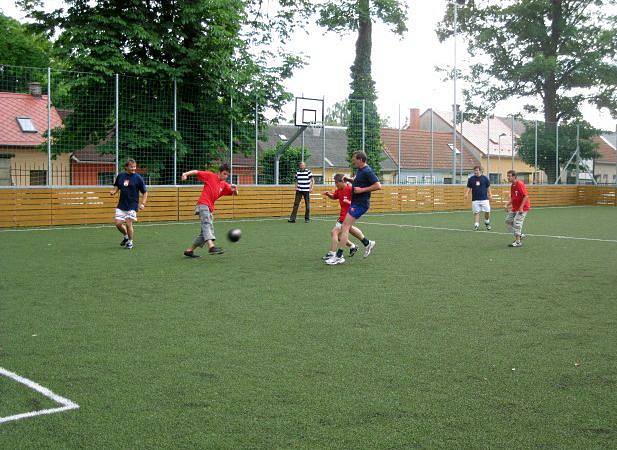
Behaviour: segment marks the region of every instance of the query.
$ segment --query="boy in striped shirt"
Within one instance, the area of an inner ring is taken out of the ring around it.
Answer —
[[[306,168],[306,164],[303,161],[299,163],[299,169],[296,173],[296,191],[294,204],[292,213],[288,221],[291,223],[295,223],[297,213],[301,199],[304,198],[305,204],[305,222],[310,222],[310,193],[313,187],[313,176],[311,171]]]

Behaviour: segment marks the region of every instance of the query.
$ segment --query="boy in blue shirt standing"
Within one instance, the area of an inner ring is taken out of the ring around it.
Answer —
[[[378,178],[370,166],[366,165],[367,157],[365,153],[358,151],[353,153],[352,158],[352,164],[357,170],[355,177],[351,178],[345,177],[344,180],[352,182],[352,197],[351,204],[342,225],[341,231],[339,234],[339,247],[336,254],[325,261],[329,265],[341,264],[345,262],[343,255],[344,248],[349,238],[349,233],[351,228],[359,218],[367,212],[370,206],[370,200],[371,192],[382,188]],[[364,258],[368,257],[375,245],[375,241],[370,241],[366,237],[361,241],[365,247]]]
[[[145,183],[141,175],[136,173],[136,162],[132,159],[128,159],[125,164],[125,172],[119,173],[114,183],[114,187],[110,193],[113,197],[120,190],[120,198],[115,213],[115,224],[117,228],[123,235],[123,239],[120,245],[127,249],[133,249],[133,237],[134,235],[133,222],[137,220],[137,211],[144,209],[146,204],[148,195]],[[143,194],[141,204],[139,201],[139,192]]]
[[[480,212],[484,212],[485,216],[485,226],[487,230],[491,230],[490,219],[490,214],[491,210],[490,203],[492,196],[490,188],[490,182],[488,178],[482,174],[482,170],[480,166],[474,166],[474,174],[468,179],[467,186],[465,193],[465,199],[467,199],[471,191],[472,195],[472,211],[474,215],[474,231],[479,231]]]

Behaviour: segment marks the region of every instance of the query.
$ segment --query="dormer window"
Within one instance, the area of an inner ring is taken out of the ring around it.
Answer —
[[[38,132],[31,118],[27,117],[18,117],[16,118],[19,124],[22,131],[22,132],[29,133],[34,133]]]
[[[448,146],[452,152],[453,148],[456,155],[459,155],[460,153],[459,149],[455,147],[451,144],[448,144]]]

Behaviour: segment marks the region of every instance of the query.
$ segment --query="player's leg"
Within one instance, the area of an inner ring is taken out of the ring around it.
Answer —
[[[335,255],[327,260],[326,259],[326,264],[332,265],[341,264],[345,262],[343,255],[344,249],[349,238],[349,231],[355,222],[355,218],[349,214],[347,214],[343,222],[340,232],[339,231],[337,246],[338,248]]]
[[[310,220],[310,192],[302,192],[303,195],[305,203],[305,222],[311,221]]]
[[[514,222],[514,218],[516,214],[515,212],[508,212],[505,221],[506,226],[506,230],[509,232],[514,233],[514,227],[513,229]]]
[[[473,228],[475,232],[479,230],[480,206],[478,201],[472,201],[472,210],[474,217],[474,224]]]
[[[335,225],[331,231],[331,236],[330,246],[329,250],[326,255],[322,258],[324,261],[334,256],[335,256],[339,241],[339,236],[342,225],[338,220]]]
[[[121,246],[125,246],[129,239],[126,228],[125,221],[126,213],[121,210],[116,208],[115,212],[115,216],[114,223],[119,232],[123,233],[123,239],[120,244]]]
[[[513,226],[515,238],[515,243],[519,245],[516,246],[522,246],[521,238],[522,240],[522,230],[523,226],[527,213],[525,212],[518,212],[515,216],[513,222]]]
[[[296,220],[297,213],[302,196],[302,194],[300,191],[296,191],[295,196],[293,208],[291,215],[288,221],[289,222],[295,222]]]
[[[375,245],[375,241],[372,241],[365,237],[364,233],[357,227],[353,225],[350,229],[350,234],[357,238],[364,245],[366,254],[366,251],[370,246],[371,250],[374,245]],[[370,254],[370,249],[367,255]]]
[[[133,221],[132,219],[127,217],[125,221],[128,239],[125,246],[126,249],[131,249],[133,246],[133,238],[134,234]]]
[[[491,230],[490,217],[491,214],[490,209],[490,205],[488,211],[485,211],[484,216],[485,220],[484,221],[486,229],[490,231]]]

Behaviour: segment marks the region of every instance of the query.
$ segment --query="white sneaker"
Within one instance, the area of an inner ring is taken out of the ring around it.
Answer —
[[[509,247],[522,247],[522,242],[514,241],[513,243],[509,244]]]
[[[326,260],[325,263],[329,265],[334,265],[346,263],[344,257],[337,257],[335,254],[334,256]]]
[[[479,225],[474,225],[473,229],[474,231],[478,231],[479,229]]]
[[[364,252],[364,258],[368,257],[373,249],[376,243],[375,241],[369,241],[368,247],[367,245]]]
[[[492,229],[491,225],[489,224],[485,224],[486,230],[489,231]]]
[[[332,252],[328,252],[327,254],[322,257],[322,260],[326,261],[327,260],[336,255],[336,254]]]

